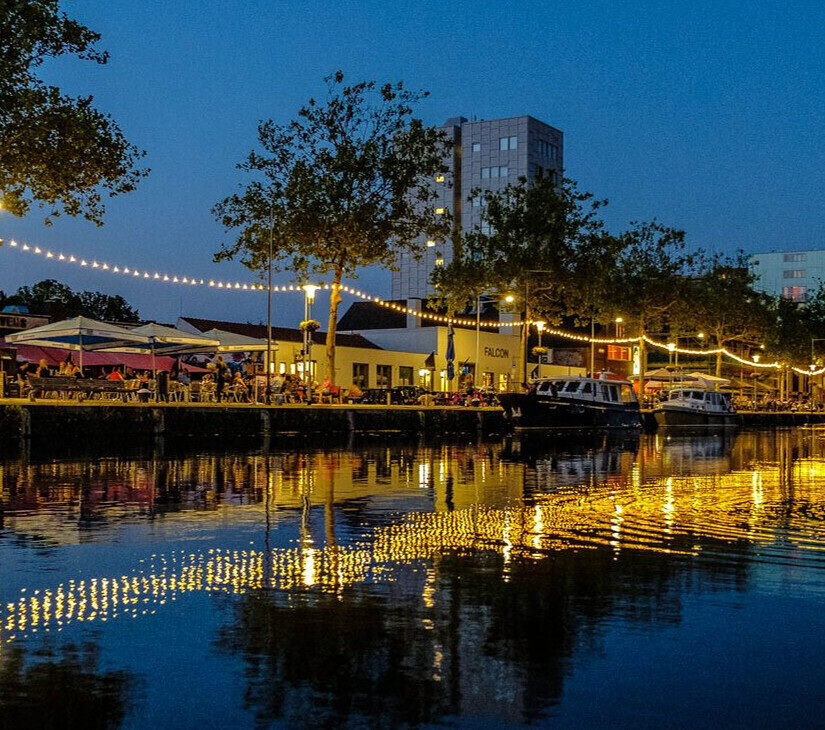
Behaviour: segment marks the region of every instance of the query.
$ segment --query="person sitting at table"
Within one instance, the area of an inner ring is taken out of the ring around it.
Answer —
[[[74,363],[70,361],[71,362],[67,363],[66,374],[70,377],[79,378],[83,378],[84,376],[79,366]]]
[[[177,381],[184,385],[188,385],[191,383],[191,379],[187,370],[182,367],[177,376]]]
[[[149,371],[143,371],[138,378],[138,386],[137,393],[138,399],[142,402],[147,402],[152,393],[151,386],[150,388],[151,382]]]
[[[364,395],[363,391],[357,384],[353,383],[350,387],[347,392],[347,397],[351,403],[360,403]]]
[[[45,359],[41,359],[35,371],[35,377],[47,377],[51,375],[51,372],[47,363]]]
[[[240,370],[236,370],[232,379],[231,386],[232,390],[234,393],[236,400],[248,401],[248,389]]]
[[[114,367],[111,372],[107,376],[107,380],[114,381],[122,381],[124,380],[123,376],[118,368]]]
[[[60,363],[58,368],[57,375],[59,377],[69,377],[69,371],[68,373],[69,365],[69,361],[65,360]]]

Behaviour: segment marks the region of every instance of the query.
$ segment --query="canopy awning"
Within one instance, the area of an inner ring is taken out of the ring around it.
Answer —
[[[130,331],[145,339],[145,341],[131,344],[105,348],[110,351],[143,353],[148,352],[153,352],[157,355],[165,355],[191,353],[213,353],[217,351],[220,345],[220,341],[214,338],[199,334],[195,334],[156,323],[149,323],[135,328]]]
[[[263,352],[267,351],[267,341],[243,335],[214,328],[202,334],[219,342],[218,352]],[[272,342],[272,350],[274,351],[278,349],[274,339]]]
[[[696,379],[702,384],[706,386],[724,386],[730,384],[730,379],[715,376],[707,373],[697,372],[689,373],[689,377]]]
[[[89,351],[131,344],[146,344],[149,340],[145,335],[130,329],[80,316],[67,320],[51,323],[5,336],[8,343],[23,344],[81,351],[85,350]]]
[[[84,366],[93,367],[97,366],[110,367],[129,367],[135,370],[152,370],[152,359],[150,354],[93,351],[84,354]],[[44,359],[49,367],[58,367],[67,357],[66,351],[56,348],[28,345],[15,345],[16,360],[36,364]],[[168,356],[157,356],[155,360],[155,370],[170,371],[175,363],[175,358]],[[191,372],[205,372],[205,368],[183,363],[182,367]]]

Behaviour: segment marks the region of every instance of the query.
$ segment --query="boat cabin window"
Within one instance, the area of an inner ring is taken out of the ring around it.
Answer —
[[[582,393],[587,394],[592,394],[593,390],[592,385],[594,385],[590,382],[585,382],[582,386],[581,391]]]
[[[705,400],[704,395],[701,391],[692,391],[691,394],[691,398],[695,400],[703,401]]]
[[[578,389],[579,383],[576,381],[568,381],[564,387],[565,392],[576,392]]]
[[[632,403],[634,400],[632,388],[628,387],[620,387],[619,390],[622,403]]]
[[[604,401],[609,402],[619,402],[618,390],[617,386],[613,385],[609,385],[601,384],[601,396]]]
[[[552,384],[550,381],[540,382],[537,388],[537,392],[544,393],[551,392],[552,388]]]

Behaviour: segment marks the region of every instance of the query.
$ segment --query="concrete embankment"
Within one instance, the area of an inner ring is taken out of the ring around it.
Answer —
[[[24,439],[83,439],[89,442],[107,438],[186,437],[193,436],[252,439],[269,434],[337,434],[366,433],[446,435],[459,434],[487,435],[504,433],[505,427],[502,410],[493,408],[375,406],[287,406],[277,407],[161,404],[153,405],[94,403],[83,404],[69,403],[18,403],[0,405],[0,438],[5,441]]]
[[[499,435],[508,432],[502,410],[494,408],[383,406],[288,406],[272,407],[237,405],[136,404],[90,403],[35,403],[19,400],[0,404],[0,440],[7,443],[26,439],[94,442],[107,439],[124,439],[205,437],[254,442],[261,436],[280,434],[318,435],[374,434],[404,434],[434,437],[456,435]],[[747,412],[739,414],[740,426],[744,428],[770,428],[825,424],[825,412],[796,411],[792,412]],[[656,427],[650,412],[642,412],[645,431],[654,431]]]

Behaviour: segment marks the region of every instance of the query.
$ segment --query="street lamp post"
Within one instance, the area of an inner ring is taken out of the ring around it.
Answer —
[[[311,353],[313,333],[308,324],[311,318],[312,306],[318,286],[310,284],[306,284],[302,286],[305,295],[305,306],[304,319],[305,323],[304,332],[304,375],[306,384],[307,402],[312,404],[312,360]]]
[[[811,371],[815,370],[815,343],[819,341],[825,341],[825,338],[811,338]],[[813,390],[813,380],[811,383],[811,399],[813,400],[814,391]]]
[[[267,289],[267,354],[265,366],[266,370],[266,392],[265,401],[267,405],[271,405],[271,382],[272,360],[272,281],[274,222],[274,204],[270,209],[270,224],[268,248],[267,275],[268,282]]]
[[[538,321],[535,323],[538,334],[538,340],[539,356],[538,354],[539,375],[541,378],[541,367],[543,356],[541,348],[542,348],[542,334],[546,326],[546,321]]]
[[[753,376],[753,410],[756,411],[757,395],[757,369],[758,368],[754,367]],[[760,360],[760,354],[756,353],[751,356],[756,366]]]
[[[528,359],[529,328],[530,320],[529,293],[530,280],[528,275],[525,281],[524,324],[522,328],[522,336],[523,340],[521,348],[522,364],[522,382],[526,387],[527,381]],[[555,272],[548,270],[525,270],[525,274],[551,274]]]

